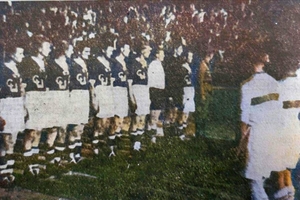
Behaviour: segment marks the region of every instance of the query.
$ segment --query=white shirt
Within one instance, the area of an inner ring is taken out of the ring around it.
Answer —
[[[300,108],[286,108],[288,109],[283,108],[283,105],[285,101],[299,101],[300,99],[300,79],[297,77],[289,77],[279,82],[280,99],[281,105],[282,105],[280,110],[281,114],[279,115],[283,116],[281,118],[283,123],[287,126],[292,126],[289,128],[296,128],[295,124],[299,124],[298,115],[300,111]],[[300,130],[296,130],[299,131],[300,131]]]
[[[157,88],[160,89],[164,89],[165,87],[165,73],[163,67],[160,60],[155,60],[150,63],[148,71],[148,83],[149,87]]]
[[[241,109],[241,119],[244,123],[252,125],[254,123],[262,123],[267,120],[269,121],[273,119],[268,119],[268,117],[273,115],[279,115],[274,113],[268,113],[271,112],[277,112],[280,106],[280,102],[271,100],[262,104],[256,105],[251,105],[251,101],[253,98],[260,97],[273,93],[278,93],[278,89],[279,90],[277,81],[272,77],[266,73],[257,73],[252,76],[251,80],[242,85]]]

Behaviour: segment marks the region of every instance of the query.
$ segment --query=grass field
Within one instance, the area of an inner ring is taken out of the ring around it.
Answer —
[[[15,159],[20,161],[15,164],[16,168],[27,169],[23,174],[16,174],[15,186],[55,197],[70,199],[180,199],[218,199],[239,200],[250,199],[250,192],[248,182],[240,175],[243,168],[241,160],[237,158],[234,149],[236,143],[238,111],[237,107],[238,95],[237,91],[226,92],[222,90],[214,93],[214,101],[211,106],[211,113],[207,128],[207,134],[205,138],[193,138],[188,141],[182,141],[175,137],[167,137],[158,138],[156,144],[148,144],[146,151],[140,152],[134,152],[129,156],[117,151],[117,156],[108,158],[108,149],[105,154],[93,155],[89,146],[85,146],[83,150],[83,156],[87,158],[77,164],[66,163],[62,165],[48,164],[45,170],[41,170],[39,175],[35,176],[28,172],[28,164],[38,162],[42,164],[47,162],[34,157],[28,159],[20,156]]]
[[[233,152],[234,143],[229,140],[217,140],[204,138],[181,142],[178,138],[159,138],[157,144],[148,146],[146,151],[137,153],[130,157],[123,155],[111,158],[101,155],[88,157],[76,165],[74,164],[68,164],[60,166],[54,164],[50,165],[48,163],[46,170],[41,170],[41,174],[34,176],[28,172],[23,175],[17,175],[16,180],[16,185],[28,189],[45,194],[70,199],[229,199],[247,199],[250,195],[247,181],[240,174],[242,165]],[[64,175],[70,170],[90,175],[94,177],[89,177],[73,175]]]

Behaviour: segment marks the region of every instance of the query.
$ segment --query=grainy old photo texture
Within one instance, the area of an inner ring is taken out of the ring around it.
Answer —
[[[184,199],[207,200],[216,199],[239,200],[285,200],[300,199],[300,166],[298,162],[300,149],[300,2],[296,0],[214,0],[103,0],[95,1],[0,1],[0,199]]]

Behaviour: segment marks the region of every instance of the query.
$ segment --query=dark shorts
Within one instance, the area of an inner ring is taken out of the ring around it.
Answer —
[[[178,110],[182,111],[184,107],[183,104],[183,88],[179,88],[179,87],[177,88],[169,88],[167,89],[166,104],[167,109],[172,109],[176,107]]]
[[[182,97],[170,96],[166,98],[166,108],[169,109],[177,108],[179,111],[183,111],[184,107],[182,98],[183,99]]]
[[[150,107],[151,110],[163,110],[165,107],[166,98],[165,91],[164,89],[150,88],[150,98],[151,102]]]

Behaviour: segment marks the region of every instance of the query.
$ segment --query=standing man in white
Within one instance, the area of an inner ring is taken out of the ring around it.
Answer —
[[[264,182],[265,178],[269,177],[271,171],[281,171],[287,169],[281,159],[283,159],[278,150],[278,144],[281,144],[276,124],[280,121],[277,111],[280,109],[281,103],[279,100],[278,85],[277,81],[266,73],[263,70],[266,62],[269,62],[269,56],[262,52],[257,51],[252,53],[250,62],[252,63],[255,74],[242,85],[241,91],[242,95],[241,100],[241,130],[243,139],[248,137],[248,144],[247,146],[249,155],[245,171],[245,177],[251,180],[252,199],[258,200],[269,199],[264,189]]]
[[[150,122],[148,126],[148,129],[152,129],[155,131],[155,135],[154,135],[151,140],[154,144],[156,141],[156,136],[164,136],[163,127],[163,123],[159,119],[161,112],[165,107],[165,74],[164,69],[162,65],[162,61],[163,61],[165,56],[164,54],[164,50],[162,49],[157,48],[156,50],[155,48],[155,53],[156,59],[150,63],[148,71],[148,82],[150,93],[150,98],[151,102],[150,107]]]
[[[276,199],[288,197],[290,199],[294,199],[295,189],[292,183],[291,174],[291,169],[295,169],[299,159],[300,147],[300,125],[298,116],[300,111],[300,79],[295,72],[296,69],[292,67],[287,73],[285,78],[279,82],[280,100],[281,104],[280,117],[280,123],[278,124],[278,128],[280,131],[281,140],[280,152],[283,152],[283,160],[286,164],[287,169],[279,172],[277,172],[277,190],[274,195]]]

